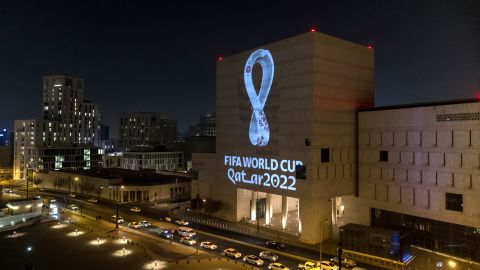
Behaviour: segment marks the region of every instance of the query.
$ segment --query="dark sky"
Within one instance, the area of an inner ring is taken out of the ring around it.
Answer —
[[[42,76],[54,74],[69,74],[86,79],[86,98],[101,105],[102,121],[111,126],[113,135],[117,134],[119,112],[131,111],[162,111],[179,121],[179,130],[186,130],[189,125],[198,121],[199,113],[215,111],[215,61],[218,56],[226,56],[308,31],[313,26],[322,32],[362,44],[374,44],[376,51],[376,106],[474,97],[480,93],[480,1],[473,0],[391,1],[284,1],[267,2],[253,1],[171,1],[170,5],[161,1],[34,1],[0,0],[0,127],[12,128],[14,119],[28,119],[41,117]]]

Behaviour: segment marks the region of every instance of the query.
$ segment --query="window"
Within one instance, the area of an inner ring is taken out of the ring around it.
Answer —
[[[305,146],[310,146],[311,144],[311,140],[309,139],[305,139]]]
[[[299,179],[306,179],[306,167],[303,165],[296,165],[296,178]]]
[[[380,161],[384,162],[388,162],[388,151],[380,151]]]
[[[323,163],[330,162],[330,152],[329,150],[331,149],[326,148],[322,148],[321,151],[321,162]]]
[[[463,196],[462,194],[446,193],[446,209],[449,210],[463,212]]]

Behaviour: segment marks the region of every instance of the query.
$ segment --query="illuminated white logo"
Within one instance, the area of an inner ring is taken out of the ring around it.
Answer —
[[[247,60],[244,71],[244,80],[246,89],[252,108],[252,114],[249,129],[249,138],[252,145],[263,147],[269,143],[270,132],[266,116],[264,111],[264,107],[269,94],[274,74],[274,64],[272,56],[269,50],[259,49],[254,51]],[[258,62],[262,68],[262,79],[260,89],[257,94],[252,78],[252,73],[253,67]]]

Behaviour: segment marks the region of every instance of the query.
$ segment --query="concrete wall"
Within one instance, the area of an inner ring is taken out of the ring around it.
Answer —
[[[469,114],[480,111],[480,102],[396,109],[363,112],[359,113],[359,139],[360,201],[362,205],[448,222],[475,227],[480,223],[480,133],[480,120],[471,117],[467,118]],[[463,194],[463,213],[446,209],[445,197],[447,193]],[[379,160],[379,151],[388,151],[388,161],[384,162]]]

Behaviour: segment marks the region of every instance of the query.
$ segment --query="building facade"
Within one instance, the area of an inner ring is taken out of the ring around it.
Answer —
[[[217,215],[235,221],[246,220],[299,236],[303,242],[316,243],[331,236],[331,231],[324,221],[331,220],[337,197],[355,193],[356,167],[356,111],[361,108],[373,106],[374,70],[374,52],[366,47],[319,33],[307,33],[263,46],[257,50],[251,50],[225,58],[217,64],[216,152],[214,168],[205,168],[212,164],[211,154],[196,155],[201,160],[193,160],[194,169],[200,165],[206,173],[199,171],[199,179],[191,184],[193,188],[200,196],[222,201],[223,206]]]
[[[0,129],[0,146],[4,146],[9,145],[9,136],[10,132],[5,129]]]
[[[209,113],[203,114],[200,116],[200,120],[198,124],[194,126],[190,127],[189,134],[191,136],[216,136],[216,114],[214,111],[213,113]]]
[[[36,147],[37,129],[37,120],[15,120],[14,125],[14,151],[13,174],[13,179],[26,179],[29,170],[34,170],[34,163],[36,158],[34,152]]]
[[[51,168],[50,164],[43,164],[44,161],[54,158],[44,154],[52,151],[44,149],[50,148],[63,153],[70,152],[73,148],[78,147],[78,151],[82,151],[87,148],[94,152],[99,152],[93,149],[100,147],[100,113],[98,105],[85,100],[84,95],[84,83],[82,79],[66,75],[44,76],[43,83],[43,115],[41,119],[35,120],[15,120],[14,137],[14,179],[26,179],[29,170],[37,171]],[[64,165],[73,163],[65,162]],[[97,164],[92,160],[91,164]],[[57,157],[56,163],[60,162]],[[77,166],[71,168],[77,169]],[[90,166],[82,166],[86,168]]]
[[[351,218],[350,222],[409,232],[413,244],[465,258],[480,260],[480,186],[480,103],[476,100],[433,105],[432,104],[377,108],[359,113],[359,196],[357,200],[350,201],[356,206],[345,205],[345,211]]]
[[[172,171],[180,169],[183,169],[184,165],[183,152],[124,152],[122,158],[122,168],[125,169],[138,171],[148,169],[148,170],[163,171],[168,170]]]
[[[120,130],[119,134],[120,138],[120,145],[127,151],[138,148],[157,146],[165,146],[167,142],[176,140],[177,134],[177,120],[169,119],[165,114],[157,112],[132,112],[130,113],[122,113],[120,119]]]

